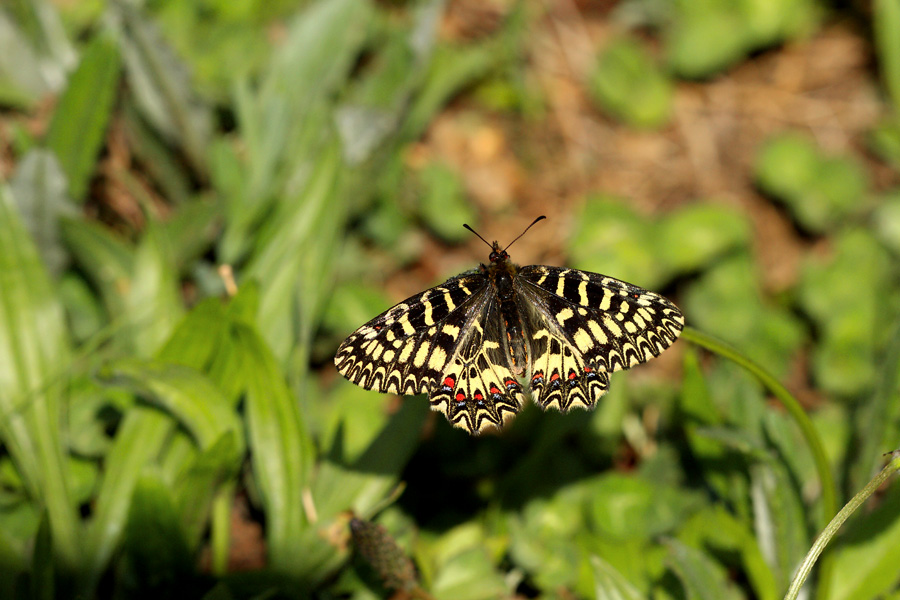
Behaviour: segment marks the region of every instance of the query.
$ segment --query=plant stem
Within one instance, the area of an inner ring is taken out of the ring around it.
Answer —
[[[778,399],[799,427],[812,455],[822,488],[823,520],[837,511],[837,492],[834,480],[822,442],[811,420],[795,397],[773,376],[760,365],[727,344],[691,327],[686,327],[681,334],[682,338],[734,362],[752,374]],[[831,560],[827,553],[820,566],[817,598],[827,598],[830,584]]]
[[[884,482],[889,476],[900,469],[900,450],[895,450],[892,454],[892,459],[865,487],[852,498],[830,522],[818,537],[799,567],[784,600],[796,600],[801,589],[813,565],[828,543],[851,514],[869,498]]]

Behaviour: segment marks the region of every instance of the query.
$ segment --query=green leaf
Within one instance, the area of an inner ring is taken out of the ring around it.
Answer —
[[[599,105],[615,117],[633,126],[643,128],[659,128],[669,120],[672,109],[672,85],[640,43],[630,38],[622,38],[611,43],[603,50],[589,78],[589,90]]]
[[[13,199],[28,231],[38,248],[42,259],[47,268],[54,276],[58,276],[67,265],[68,255],[61,241],[59,219],[65,216],[75,216],[76,210],[71,204],[66,193],[66,179],[53,153],[42,149],[33,149],[22,158],[10,183]]]
[[[677,3],[679,10],[674,21],[666,32],[666,53],[669,66],[678,75],[689,78],[699,78],[711,76],[740,60],[748,50],[747,30],[743,24],[741,12],[727,9],[719,3],[682,1]]]
[[[819,385],[826,390],[846,396],[856,394],[871,384],[875,375],[875,352],[884,338],[884,300],[889,294],[890,266],[892,262],[889,256],[868,231],[862,228],[854,228],[841,233],[834,242],[834,251],[830,256],[810,258],[804,265],[798,292],[799,305],[815,320],[823,340],[813,351],[813,372]]]
[[[68,180],[68,192],[72,199],[79,202],[83,201],[88,183],[94,172],[96,160],[110,119],[119,81],[120,59],[116,45],[109,36],[100,34],[94,37],[84,50],[78,67],[70,77],[66,89],[58,100],[45,140],[47,147],[55,153]]]
[[[722,504],[707,507],[693,515],[683,523],[677,537],[688,546],[696,548],[708,548],[717,555],[733,561],[725,565],[743,570],[758,599],[765,600],[776,600],[781,597],[780,590],[786,589],[787,583],[778,584],[771,568],[762,553],[759,544],[750,525],[740,520],[725,509]]]
[[[184,590],[193,570],[193,561],[179,517],[171,490],[158,476],[144,475],[137,481],[131,501],[123,542],[124,557],[131,576],[123,579],[135,587],[130,592],[153,593],[165,595]]]
[[[96,586],[121,540],[127,520],[133,494],[139,479],[146,466],[155,462],[162,451],[166,440],[175,428],[175,421],[160,410],[136,404],[125,415],[118,429],[112,446],[106,457],[104,473],[94,503],[94,509],[87,533],[85,567],[83,588],[90,591]]]
[[[595,584],[595,600],[640,600],[646,597],[611,565],[598,556],[591,556],[591,563]]]
[[[721,255],[736,248],[745,248],[750,244],[751,234],[746,217],[737,211],[727,207],[715,204],[691,204],[672,213],[659,221],[658,228],[659,233],[655,243],[658,259],[666,263],[671,271],[678,273],[687,273],[697,271],[708,265]]]
[[[100,375],[115,385],[124,386],[147,399],[178,420],[194,438],[201,449],[206,449],[228,432],[233,435],[235,444],[243,441],[243,432],[240,422],[225,396],[203,375],[190,367],[151,360],[124,359],[111,363],[102,370]],[[242,454],[242,446],[238,444],[238,454]]]
[[[604,274],[652,289],[662,282],[668,275],[655,250],[656,231],[653,223],[630,208],[624,200],[601,196],[589,200],[579,218],[570,245],[570,252],[574,267]]]
[[[825,156],[809,139],[790,132],[770,140],[762,149],[757,160],[756,177],[761,189],[784,202],[801,225],[810,231],[819,233],[835,228],[848,218],[861,212],[866,203],[859,200],[865,196],[869,184],[865,171],[850,158]]]
[[[724,600],[737,599],[741,597],[735,587],[727,578],[724,569],[707,554],[695,548],[690,547],[676,540],[672,539],[667,541],[670,565],[682,583],[687,600]]]
[[[242,432],[226,431],[215,441],[196,455],[190,464],[178,477],[172,489],[184,529],[185,539],[193,550],[201,544],[208,525],[213,502],[225,482],[234,480],[241,467],[244,457],[242,453],[243,442],[239,436]],[[225,489],[233,494],[233,490]]]
[[[425,189],[421,199],[420,210],[425,224],[443,239],[452,242],[458,242],[472,235],[462,227],[462,223],[475,223],[476,216],[466,197],[462,182],[458,174],[447,166],[432,162],[420,172],[419,176]]]
[[[265,504],[269,563],[276,572],[295,573],[304,567],[297,563],[297,547],[307,523],[301,495],[309,484],[313,458],[313,447],[297,402],[289,390],[273,355],[257,331],[247,325],[238,325],[235,330],[236,338],[243,351],[242,367],[247,383],[245,402],[248,437],[254,476]]]
[[[874,0],[872,7],[871,20],[882,81],[895,113],[900,111],[900,5],[894,0]]]
[[[138,356],[151,356],[161,347],[183,315],[184,309],[180,293],[179,281],[167,239],[156,224],[150,223],[134,254],[134,269],[130,274],[122,296],[124,316],[127,320],[127,326],[122,333],[122,338]]]
[[[746,354],[777,375],[786,373],[792,355],[802,341],[803,329],[799,320],[784,308],[767,302],[762,298],[755,275],[755,266],[749,256],[743,252],[721,261],[701,275],[690,287],[683,302],[685,313],[691,315],[697,328],[714,332],[718,336],[738,347]]]
[[[65,325],[63,311],[47,272],[16,211],[8,188],[0,184],[0,277],[0,388],[0,437],[15,462],[31,496],[41,498],[49,517],[55,549],[64,569],[73,568],[79,557],[78,517],[71,497],[63,460],[61,387],[71,366],[71,349]]]
[[[0,12],[0,101],[5,104],[27,108],[56,87],[64,78],[62,66],[49,61],[45,61],[27,37],[24,28],[17,23],[5,12]],[[50,72],[42,68],[48,62],[50,62]]]
[[[138,105],[145,116],[167,140],[182,147],[193,168],[203,174],[206,170],[206,150],[208,146],[212,121],[210,110],[199,98],[192,87],[189,74],[185,66],[175,54],[155,24],[130,3],[117,1],[109,3],[109,15],[119,37],[119,44],[128,81]]]
[[[872,215],[871,222],[881,242],[891,250],[896,255],[900,255],[900,193],[895,192],[882,199]]]

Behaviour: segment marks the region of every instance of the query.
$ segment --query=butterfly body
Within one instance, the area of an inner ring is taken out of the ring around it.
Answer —
[[[527,382],[535,402],[544,409],[555,408],[564,412],[573,407],[593,408],[598,398],[607,391],[610,373],[642,363],[658,355],[674,342],[683,327],[683,316],[674,304],[657,294],[610,277],[572,269],[535,265],[520,267],[511,262],[507,253],[494,241],[489,262],[397,304],[358,329],[341,344],[334,359],[339,372],[356,385],[379,392],[410,394],[428,393],[432,409],[443,411],[451,423],[474,434],[490,427],[500,427],[519,411],[526,400],[522,381]]]

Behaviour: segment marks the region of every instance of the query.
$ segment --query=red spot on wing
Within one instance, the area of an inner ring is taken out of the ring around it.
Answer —
[[[465,400],[465,394],[461,392],[458,392],[455,398],[457,402],[464,402]]]
[[[538,379],[543,379],[543,374],[540,370],[533,375],[532,380],[534,381]]]
[[[498,394],[501,392],[500,391],[496,386],[492,385],[491,384],[490,391],[490,392],[493,396],[493,394]]]
[[[568,376],[568,379],[571,380],[575,379],[577,376],[575,372],[571,370]]]
[[[593,371],[594,370],[590,367],[584,367],[583,371],[586,373],[589,373]]]
[[[555,381],[560,378],[560,377],[558,373],[553,373],[550,378],[550,382]]]
[[[480,392],[476,392],[474,395],[475,400],[477,400],[479,401],[483,400],[483,396]]]
[[[451,388],[455,386],[455,381],[453,377],[447,376],[449,377],[446,377],[443,383],[444,386],[451,387]]]

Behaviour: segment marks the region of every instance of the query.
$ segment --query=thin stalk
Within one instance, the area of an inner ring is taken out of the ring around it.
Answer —
[[[681,334],[682,338],[732,361],[745,369],[758,379],[780,402],[799,427],[812,455],[822,490],[823,520],[837,511],[837,492],[834,480],[822,442],[811,420],[795,397],[773,376],[761,366],[724,342],[716,339],[691,327],[686,327]],[[833,563],[828,553],[823,557],[820,567],[819,585],[817,591],[817,598],[827,598],[830,584],[830,574]]]
[[[900,470],[900,450],[895,450],[889,463],[859,492],[851,499],[831,521],[819,535],[798,569],[785,597],[784,600],[796,600],[802,587],[818,557],[846,520],[894,473]]]

